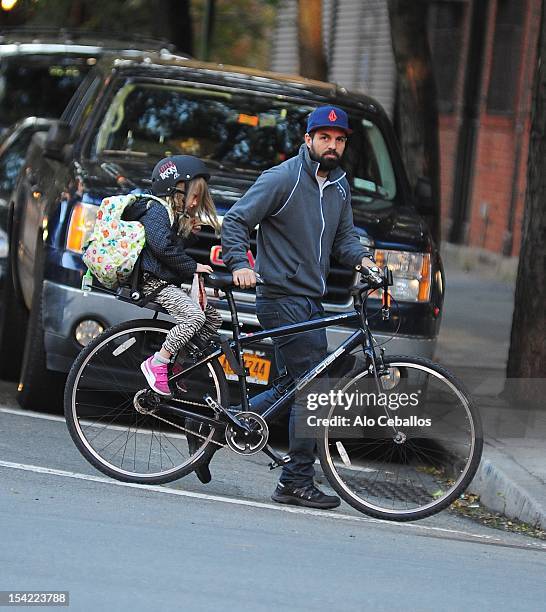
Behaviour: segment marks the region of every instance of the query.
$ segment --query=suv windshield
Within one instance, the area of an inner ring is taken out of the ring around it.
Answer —
[[[68,102],[83,78],[94,62],[94,58],[86,58],[55,55],[20,55],[11,57],[2,57],[0,64],[0,112],[2,125],[8,125],[25,116],[37,116],[51,118],[59,118]]]
[[[314,106],[262,96],[258,93],[215,91],[209,89],[159,84],[129,83],[120,88],[115,95],[96,133],[93,145],[93,154],[97,156],[124,156],[160,158],[171,154],[188,154],[197,156],[212,164],[260,172],[297,154],[305,133],[306,119]],[[381,132],[370,120],[350,116],[354,132],[349,140],[343,163],[357,198],[367,202],[370,198],[393,199],[396,194],[396,183],[389,153]]]

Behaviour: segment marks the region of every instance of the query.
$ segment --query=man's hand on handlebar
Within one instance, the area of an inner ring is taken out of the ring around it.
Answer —
[[[360,265],[365,268],[372,268],[376,266],[376,264],[374,260],[370,257],[363,257],[361,261]]]
[[[234,285],[239,287],[242,289],[247,289],[255,287],[257,282],[256,275],[253,269],[249,268],[242,268],[233,272],[233,281]]]
[[[211,266],[198,263],[197,262],[196,273],[200,273],[211,274],[213,271]]]
[[[364,280],[372,287],[381,287],[384,282],[382,271],[378,268],[375,262],[369,257],[364,257],[360,264],[357,268],[360,272]]]

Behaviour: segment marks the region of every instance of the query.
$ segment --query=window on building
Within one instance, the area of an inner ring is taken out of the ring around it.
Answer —
[[[439,2],[431,5],[429,21],[429,33],[433,67],[436,83],[438,98],[438,109],[440,113],[449,113],[454,111],[456,92],[456,85],[462,45],[463,23],[466,3],[457,1]]]
[[[521,59],[521,49],[523,21],[527,3],[520,0],[498,0],[491,71],[487,102],[487,109],[489,113],[502,114],[513,114],[518,82],[518,76]]]

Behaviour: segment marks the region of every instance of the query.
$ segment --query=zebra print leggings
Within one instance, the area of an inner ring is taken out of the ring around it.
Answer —
[[[175,320],[176,324],[167,334],[163,347],[168,353],[175,354],[197,333],[202,340],[207,341],[217,332],[221,325],[222,319],[218,311],[208,303],[204,312],[190,297],[187,291],[174,285],[167,285],[159,291],[153,300],[163,306]]]

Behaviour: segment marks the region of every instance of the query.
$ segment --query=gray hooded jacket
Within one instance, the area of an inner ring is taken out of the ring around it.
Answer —
[[[303,143],[298,155],[264,172],[247,192],[228,212],[224,218],[222,228],[222,259],[232,272],[250,266],[246,255],[250,242],[250,233],[258,223],[256,270],[265,281],[265,285],[257,287],[260,294],[269,297],[292,295],[320,298],[326,293],[326,280],[332,255],[343,265],[354,268],[369,252],[360,242],[353,223],[349,185],[341,167],[331,171],[321,191],[316,176],[320,164],[311,160],[307,146]]]

